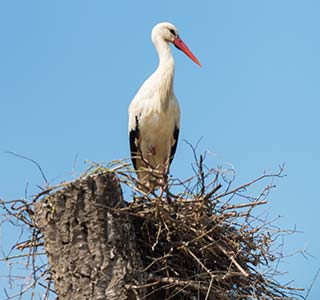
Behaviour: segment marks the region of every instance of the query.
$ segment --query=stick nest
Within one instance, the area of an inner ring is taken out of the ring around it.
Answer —
[[[282,169],[276,174],[265,174],[246,184],[231,189],[233,177],[217,169],[204,172],[202,163],[198,163],[197,175],[187,181],[188,186],[184,185],[184,192],[176,194],[168,193],[167,199],[144,195],[135,197],[135,201],[129,205],[129,212],[132,216],[139,246],[145,267],[143,271],[148,273],[147,284],[140,287],[149,286],[149,295],[163,291],[162,299],[295,299],[297,289],[282,285],[275,280],[278,273],[274,266],[282,255],[271,249],[278,235],[290,233],[275,227],[262,217],[254,216],[253,211],[256,207],[267,203],[266,198],[270,191],[275,186],[271,183],[264,187],[258,195],[253,197],[248,195],[248,190],[251,186],[268,178],[281,177]],[[239,203],[230,205],[230,201]]]
[[[133,290],[147,289],[144,299],[166,299],[210,299],[214,300],[231,299],[301,299],[301,289],[278,283],[278,279],[282,274],[276,269],[283,256],[278,239],[294,231],[282,230],[274,225],[274,220],[269,220],[267,213],[257,208],[266,204],[270,191],[275,187],[274,180],[282,176],[283,167],[276,173],[266,173],[246,183],[235,186],[235,171],[221,168],[210,169],[204,165],[202,156],[196,157],[193,167],[194,175],[183,181],[176,179],[170,179],[165,193],[160,197],[158,192],[146,194],[139,187],[142,183],[137,181],[129,164],[121,161],[113,162],[107,165],[93,164],[84,176],[88,176],[101,172],[115,172],[119,178],[125,192],[134,193],[134,200],[128,201],[127,207],[119,209],[119,213],[129,214],[135,229],[136,239],[143,263],[145,269],[138,271],[144,274],[145,281],[130,284],[126,287]],[[25,259],[32,260],[32,273],[37,267],[37,252],[43,253],[43,237],[34,227],[33,220],[32,202],[25,200],[15,200],[21,205],[17,208],[9,201],[2,201],[2,205],[6,212],[25,226],[30,227],[31,237],[22,244],[17,242],[16,249],[26,251]],[[38,283],[46,289],[45,299],[49,299],[48,294],[53,293],[49,267],[42,264],[38,272],[30,277],[35,279],[29,286],[34,290]],[[54,187],[47,187],[38,195],[33,198],[33,202],[70,183],[65,183]]]

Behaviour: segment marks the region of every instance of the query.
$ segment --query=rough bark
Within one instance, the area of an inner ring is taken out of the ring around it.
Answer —
[[[131,282],[140,281],[137,270],[141,269],[141,259],[136,250],[135,239],[133,228],[126,214],[121,214],[115,209],[125,206],[117,177],[109,172],[85,177],[68,184],[60,190],[54,193],[35,205],[37,224],[44,236],[45,245],[56,291],[60,300],[71,299],[87,299],[94,300],[111,299],[124,300],[137,298],[137,295],[126,289],[125,285]]]

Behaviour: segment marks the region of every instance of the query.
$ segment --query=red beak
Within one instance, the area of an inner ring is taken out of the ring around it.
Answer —
[[[196,58],[184,42],[178,37],[173,41],[173,43],[178,49],[182,51],[191,59],[198,65],[201,67],[201,65],[197,58]]]

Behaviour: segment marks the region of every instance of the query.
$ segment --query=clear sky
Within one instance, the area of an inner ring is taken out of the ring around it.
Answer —
[[[203,65],[201,69],[180,52],[173,48],[176,64],[175,90],[182,112],[180,139],[175,159],[171,169],[173,175],[183,177],[190,175],[192,154],[183,139],[195,144],[202,136],[199,151],[210,151],[209,162],[210,166],[231,164],[235,168],[238,182],[245,182],[267,171],[275,170],[284,162],[286,177],[276,181],[277,187],[270,196],[268,206],[270,214],[283,216],[278,224],[289,229],[295,228],[301,232],[286,238],[286,251],[306,250],[313,256],[306,259],[300,254],[286,259],[283,266],[288,272],[286,280],[294,280],[294,285],[308,288],[320,264],[319,219],[320,202],[318,189],[320,164],[319,114],[320,108],[320,38],[320,1],[300,0],[158,1],[86,1],[82,0],[54,1],[1,1],[0,8],[0,197],[8,199],[24,197],[26,185],[30,194],[37,192],[36,184],[43,184],[40,174],[33,164],[4,153],[10,150],[29,157],[40,163],[48,179],[57,182],[72,178],[74,170],[81,172],[85,167],[84,160],[105,161],[129,157],[127,133],[127,107],[140,85],[156,68],[157,56],[150,39],[150,31],[155,24],[162,21],[170,21],[178,27],[181,36]],[[13,233],[2,227],[0,246],[6,248]],[[319,277],[308,299],[320,299],[320,282]],[[8,283],[0,279],[0,289]],[[6,271],[1,267],[1,275]]]

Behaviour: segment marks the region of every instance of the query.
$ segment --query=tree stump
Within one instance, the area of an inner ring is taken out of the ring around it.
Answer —
[[[134,293],[126,288],[127,283],[136,283],[142,275],[137,271],[142,269],[140,254],[136,251],[135,236],[133,228],[127,214],[120,213],[118,209],[127,206],[122,197],[122,192],[117,176],[111,173],[101,173],[84,177],[66,185],[61,189],[35,204],[36,222],[44,237],[45,246],[57,295],[59,300],[73,299],[104,300],[102,299],[131,300],[136,299],[143,295],[143,289]]]

